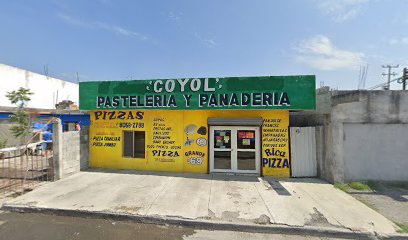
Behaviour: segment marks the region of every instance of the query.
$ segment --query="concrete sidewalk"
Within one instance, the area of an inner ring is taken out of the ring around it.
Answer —
[[[396,233],[396,226],[384,217],[347,194],[318,179],[277,179],[243,176],[151,173],[132,172],[128,171],[106,172],[91,171],[79,173],[62,180],[44,185],[3,205],[4,209],[17,210],[31,209],[42,210],[59,210],[82,213],[91,212],[119,215],[136,216],[140,218],[168,220],[179,220],[200,223],[232,224],[254,226],[279,226],[310,229],[318,229],[351,232],[374,232],[387,235]]]

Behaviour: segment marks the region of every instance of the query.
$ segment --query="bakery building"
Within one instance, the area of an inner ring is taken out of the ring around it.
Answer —
[[[174,172],[199,173],[224,173],[253,174],[266,176],[291,177],[291,164],[289,130],[289,111],[314,110],[316,105],[315,75],[297,76],[232,77],[220,78],[192,78],[145,80],[80,82],[80,110],[90,110],[90,166],[94,168],[125,169]]]

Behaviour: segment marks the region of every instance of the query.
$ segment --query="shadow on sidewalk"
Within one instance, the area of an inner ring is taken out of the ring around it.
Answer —
[[[280,189],[285,188],[279,183],[288,182],[297,183],[295,182],[304,183],[323,184],[327,184],[327,182],[323,180],[316,178],[285,178],[267,177],[263,177],[255,175],[234,174],[218,173],[203,174],[197,173],[183,173],[165,172],[149,171],[127,170],[104,169],[98,168],[90,168],[86,170],[82,170],[83,172],[104,173],[122,174],[139,175],[158,176],[177,177],[182,178],[199,179],[203,179],[221,181],[229,181],[252,182],[260,182],[260,180],[266,181]]]

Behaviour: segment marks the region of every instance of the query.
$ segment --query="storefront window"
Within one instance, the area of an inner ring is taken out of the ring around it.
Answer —
[[[231,140],[230,142],[231,136],[231,131],[229,130],[215,130],[214,133],[214,137],[215,139],[214,144],[214,148],[219,149],[223,149],[225,148],[230,149],[231,147]]]
[[[238,130],[237,133],[237,145],[238,149],[255,149],[255,140],[256,142],[255,135],[255,131],[249,130]]]
[[[123,134],[123,147],[124,145],[123,152],[123,156],[125,157],[138,158],[145,158],[145,132],[143,131],[124,131]]]

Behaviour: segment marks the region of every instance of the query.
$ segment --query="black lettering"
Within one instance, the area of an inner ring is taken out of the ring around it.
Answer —
[[[275,168],[276,168],[275,164],[277,159],[275,158],[271,158],[272,161],[273,159],[272,166],[270,167]]]
[[[138,111],[136,114],[136,119],[141,120],[143,119],[144,113],[145,112]]]
[[[98,96],[97,99],[97,108],[100,108],[102,104],[103,104],[105,100],[104,97],[102,97]]]
[[[253,93],[252,104],[252,106],[257,106],[261,105],[261,94],[259,93]]]
[[[289,168],[290,167],[289,164],[290,166],[289,161],[288,159],[284,159],[282,168],[286,168],[285,167]]]
[[[268,158],[263,158],[262,165],[264,168],[267,164],[268,166],[269,161]]]
[[[120,119],[124,120],[125,118],[125,114],[127,113],[123,111],[119,111],[118,114],[117,118]]]
[[[229,97],[228,99],[228,94],[219,94],[219,102],[220,106],[226,106],[230,105],[228,103]]]
[[[106,97],[104,105],[105,108],[108,107],[110,108],[111,106],[111,102],[109,98],[110,97]]]
[[[168,106],[171,107],[177,107],[176,101],[174,95],[171,95],[169,99],[169,101]]]
[[[242,106],[248,106],[250,102],[250,94],[246,93],[242,93],[241,96]]]
[[[116,119],[116,113],[117,112],[113,111],[108,113],[110,121],[111,120]]]
[[[230,102],[230,106],[237,106],[239,105],[238,100],[236,94],[237,93],[232,93]]]
[[[286,92],[283,92],[281,96],[279,104],[281,105],[290,106],[290,103],[289,98]]]
[[[127,119],[134,119],[133,113],[134,112],[130,111],[128,113]]]
[[[203,107],[202,106],[207,104],[208,100],[208,95],[206,94],[200,94],[199,97],[199,107]]]
[[[95,116],[95,120],[98,120],[101,115],[102,115],[102,111],[98,111],[94,112]]]
[[[279,104],[279,96],[278,92],[274,92],[273,96],[274,94],[274,106],[278,106]]]
[[[186,103],[186,107],[189,107],[190,106],[190,102],[192,95],[190,94],[184,94],[184,96]]]
[[[217,101],[215,95],[216,94],[210,94],[209,106],[214,107],[218,106],[217,105]]]
[[[159,95],[155,95],[154,98],[154,104],[152,104],[156,107],[158,107],[162,106],[162,97]]]
[[[120,96],[120,97],[122,100],[122,107],[125,108],[126,108],[127,104],[126,104],[129,97],[130,96]]]
[[[114,96],[112,99],[112,107],[116,107],[115,108],[119,106],[119,97],[118,96]]]
[[[281,168],[281,163],[282,159],[281,158],[277,158],[278,163],[277,166],[279,168]]]
[[[136,107],[137,105],[137,101],[136,103],[137,100],[135,96],[130,96],[130,101],[129,99],[130,104],[129,102],[129,107]]]
[[[272,103],[272,97],[273,97],[271,93],[263,93],[263,101],[262,105],[265,106],[270,106],[274,105]]]
[[[146,99],[146,104],[145,102],[146,107],[152,107],[153,105],[153,96],[148,95],[147,97],[146,95],[145,101]]]
[[[153,150],[153,152],[152,150],[153,156],[157,156],[156,155],[158,152],[158,150]]]
[[[137,96],[137,100],[139,108],[141,105],[142,107],[145,106],[145,102],[141,100],[143,100],[144,99],[140,96]]]

